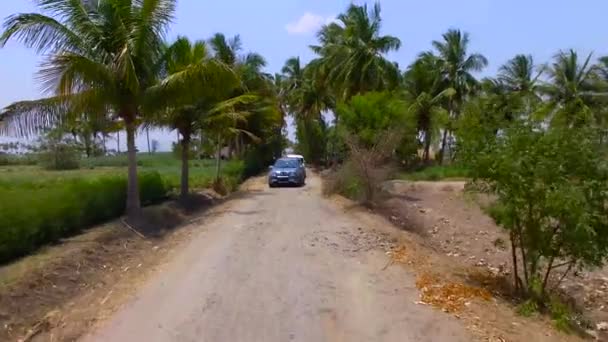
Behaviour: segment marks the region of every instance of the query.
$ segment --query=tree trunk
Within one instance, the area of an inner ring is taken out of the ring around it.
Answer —
[[[218,134],[217,141],[217,148],[216,155],[217,153],[216,160],[216,182],[219,181],[220,177],[221,159],[221,138]]]
[[[235,155],[239,158],[241,158],[241,146],[240,142],[241,142],[240,136],[241,136],[240,134],[235,137],[234,145],[235,143]]]
[[[510,237],[513,267],[514,283],[516,293],[521,293],[521,279],[519,278],[519,274],[517,257],[516,248],[516,244],[515,240],[516,240],[515,234],[512,230],[510,233]]]
[[[182,155],[181,184],[180,195],[182,199],[186,199],[188,195],[189,191],[189,146],[190,140],[189,136],[184,135],[181,144],[182,151]]]
[[[117,154],[120,154],[120,132],[117,132]]]
[[[101,133],[101,137],[103,146],[103,152],[104,156],[108,154],[107,153],[106,138],[105,133]]]
[[[428,129],[425,133],[425,143],[423,155],[423,162],[424,164],[428,164],[430,159],[430,155],[431,137],[429,132]]]
[[[151,154],[151,150],[149,134],[149,128],[146,128],[146,137],[147,141],[148,153]]]
[[[91,156],[91,140],[89,136],[87,135],[85,135],[84,139],[83,137],[85,148],[85,153],[87,158],[90,158]]]
[[[128,218],[135,218],[140,214],[141,210],[137,172],[136,148],[135,141],[135,135],[136,127],[134,122],[130,121],[125,121],[126,125],[127,139],[128,165],[128,177],[127,200],[126,210]]]
[[[446,129],[444,129],[441,146],[438,156],[438,161],[439,165],[442,165],[444,158],[445,151],[447,142],[448,131],[447,127]]]

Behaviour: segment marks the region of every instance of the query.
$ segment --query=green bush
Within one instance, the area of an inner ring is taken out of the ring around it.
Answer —
[[[447,165],[443,166],[434,166],[426,167],[411,173],[406,173],[402,174],[401,178],[414,181],[435,181],[447,179],[459,179],[468,178],[470,173],[469,169],[465,167],[458,165]]]
[[[21,155],[9,154],[0,152],[0,166],[6,166],[29,165],[33,165],[37,164],[38,160],[35,154],[25,154]]]
[[[48,170],[69,170],[78,169],[80,166],[80,151],[73,145],[60,143],[62,144],[57,144],[43,151],[38,154],[39,162],[42,167]]]
[[[117,217],[123,214],[125,209],[127,182],[124,176],[102,176],[94,179],[63,179],[52,182],[33,182],[14,185],[0,183],[0,262],[4,262],[32,251],[40,246],[74,234],[82,229]],[[140,192],[142,203],[149,204],[162,200],[167,194],[166,187],[159,173],[150,173],[140,174]]]

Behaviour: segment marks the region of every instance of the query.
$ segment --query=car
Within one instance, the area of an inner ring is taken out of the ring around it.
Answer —
[[[294,154],[287,154],[286,157],[287,158],[297,159],[300,163],[302,167],[304,170],[304,177],[306,178],[305,160],[303,156],[302,155]]]
[[[305,183],[305,175],[304,168],[298,160],[293,158],[281,158],[276,161],[274,165],[270,167],[270,171],[268,177],[268,183],[271,188],[279,185],[292,185],[303,186]]]

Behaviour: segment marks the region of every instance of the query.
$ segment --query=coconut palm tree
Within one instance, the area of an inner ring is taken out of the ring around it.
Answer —
[[[4,23],[4,32],[0,38],[0,45],[4,46],[9,40],[17,40],[47,56],[38,74],[43,86],[52,96],[45,99],[17,103],[6,108],[2,113],[2,131],[12,130],[24,133],[31,133],[60,122],[66,114],[83,112],[108,113],[124,121],[127,135],[128,170],[127,213],[131,219],[140,214],[140,205],[137,172],[135,134],[143,116],[142,103],[146,89],[156,82],[163,53],[164,34],[173,17],[176,0],[144,0],[134,1],[112,0],[83,1],[63,0],[47,0],[37,2],[41,13],[25,13],[9,16]]]
[[[180,194],[182,199],[187,199],[189,192],[189,155],[192,136],[201,131],[210,112],[225,99],[227,95],[240,85],[237,75],[227,66],[212,57],[205,41],[197,41],[193,43],[184,37],[178,37],[176,41],[167,48],[163,68],[167,76],[157,85],[149,88],[146,93],[146,108],[148,112],[153,113],[150,123],[171,128],[177,130],[182,151],[182,164]],[[190,81],[176,83],[171,81],[174,77],[187,79]]]
[[[506,86],[508,90],[536,98],[538,98],[538,93],[539,79],[542,75],[544,71],[544,67],[537,68],[534,63],[533,56],[520,54],[517,55],[499,68],[498,79],[500,81]]]
[[[430,148],[434,137],[438,132],[441,126],[447,122],[447,113],[443,106],[445,102],[455,91],[451,88],[443,89],[442,84],[440,62],[437,58],[431,55],[424,55],[411,64],[405,73],[403,86],[405,93],[405,97],[409,104],[409,110],[415,117],[417,122],[418,132],[422,134],[424,147],[423,158],[424,163],[428,163],[430,158]]]
[[[337,21],[324,26],[318,34],[320,45],[314,45],[310,48],[319,55],[318,61],[312,61],[313,65],[318,63],[325,66],[327,81],[331,84],[335,94],[340,100],[347,101],[354,95],[368,91],[394,89],[398,86],[400,76],[398,65],[386,59],[386,53],[400,49],[401,43],[398,38],[388,35],[381,35],[382,20],[380,4],[376,2],[370,10],[366,4],[359,6],[352,3],[346,11],[337,17]]]
[[[591,109],[594,105],[596,98],[597,83],[594,82],[594,73],[595,69],[591,62],[592,54],[590,54],[581,62],[577,52],[573,50],[561,51],[554,56],[554,60],[552,64],[548,69],[549,82],[542,85],[541,89],[544,95],[548,96],[547,106],[543,112],[555,124],[575,125],[588,123],[594,119]]]
[[[469,54],[468,50],[470,41],[469,34],[455,29],[450,29],[442,36],[444,40],[438,41],[433,41],[432,44],[436,52],[440,62],[442,73],[446,88],[451,88],[455,91],[448,102],[448,110],[450,115],[450,119],[454,120],[458,118],[464,99],[478,88],[479,83],[472,73],[480,71],[489,64],[487,60],[483,55],[476,53]],[[450,133],[450,127],[444,130],[440,151],[439,162],[443,161],[448,136]]]

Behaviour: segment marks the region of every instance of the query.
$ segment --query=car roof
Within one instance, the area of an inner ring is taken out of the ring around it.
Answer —
[[[303,159],[305,158],[301,155],[295,154],[287,154],[286,157],[289,158],[299,158]]]

